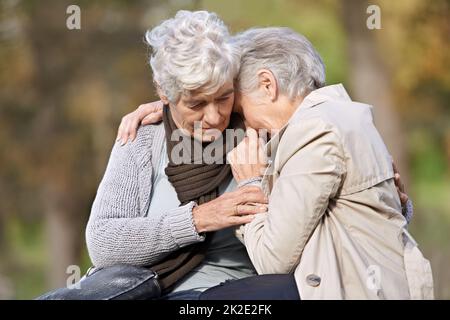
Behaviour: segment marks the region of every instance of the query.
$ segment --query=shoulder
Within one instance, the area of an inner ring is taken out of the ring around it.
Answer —
[[[138,166],[146,166],[150,160],[151,161],[155,154],[159,154],[163,143],[165,138],[165,131],[162,122],[156,124],[141,126],[137,129],[136,137],[134,141],[130,142],[123,146],[120,146],[120,148],[124,148],[123,151],[129,154],[129,155],[134,161]]]
[[[313,110],[306,110],[306,112],[299,112],[289,123],[282,137],[283,144],[298,148],[311,142],[326,137],[327,140],[335,140],[337,143],[340,139],[339,134],[339,129],[336,123],[324,112],[318,109],[311,112]]]
[[[283,134],[276,152],[276,156],[281,166],[292,160],[301,158],[303,162],[315,161],[317,165],[323,160],[331,160],[336,162],[342,162],[345,157],[341,139],[338,131],[333,123],[319,116],[310,117],[301,121],[290,123]]]
[[[137,130],[136,138],[131,144],[133,148],[137,150],[144,149],[148,147],[151,147],[155,139],[164,139],[165,132],[163,123],[161,122],[155,124],[147,125],[143,126],[139,126]]]
[[[332,128],[342,141],[348,137],[356,134],[358,135],[367,131],[368,128],[374,128],[373,115],[373,106],[358,102],[337,100],[326,101],[313,107],[302,110],[296,113],[293,123],[304,124],[305,122],[314,123],[318,126],[318,130],[323,127]]]

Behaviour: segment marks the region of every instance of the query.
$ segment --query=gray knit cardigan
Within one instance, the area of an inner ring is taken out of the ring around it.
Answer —
[[[147,216],[147,212],[151,198],[152,186],[152,176],[159,163],[163,143],[165,143],[165,130],[162,124],[139,127],[135,141],[122,146],[117,141],[112,150],[105,174],[99,186],[92,208],[86,231],[86,241],[89,254],[94,266],[99,267],[117,264],[149,265],[159,261],[169,253],[181,247],[204,240],[196,231],[192,216],[192,209],[196,204],[192,202],[180,207],[176,207],[172,210]]]

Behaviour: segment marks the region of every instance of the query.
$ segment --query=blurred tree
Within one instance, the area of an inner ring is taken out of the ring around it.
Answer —
[[[290,27],[309,37],[323,57],[327,67],[328,83],[348,82],[351,95],[357,100],[373,104],[377,124],[404,176],[410,172],[414,181],[408,184],[419,192],[413,195],[417,212],[412,225],[420,243],[424,243],[425,254],[431,258],[435,274],[438,297],[450,297],[448,265],[450,258],[445,246],[449,243],[447,230],[450,225],[450,208],[448,203],[450,152],[450,85],[449,0],[375,0],[381,9],[382,29],[370,31],[366,26],[368,2],[351,0],[230,0],[226,1],[200,0],[146,0],[76,1],[81,9],[81,31],[71,31],[66,28],[66,9],[72,0],[0,0],[0,150],[0,297],[30,298],[48,288],[65,285],[67,266],[85,261],[84,230],[96,189],[102,177],[120,118],[141,103],[154,99],[143,36],[145,30],[170,17],[179,9],[205,9],[217,12],[234,32],[255,26],[281,25]],[[42,277],[45,269],[49,282],[44,286]],[[42,244],[42,226],[48,243]]]
[[[9,151],[0,153],[0,164],[2,171],[0,182],[0,221],[9,220],[14,216],[29,217],[29,223],[34,224],[45,216],[45,230],[48,246],[47,274],[50,287],[64,286],[67,276],[65,272],[68,266],[81,263],[80,255],[84,250],[84,229],[96,189],[105,169],[120,117],[133,109],[139,104],[153,99],[150,68],[146,64],[146,50],[143,40],[143,32],[155,23],[171,15],[178,7],[165,1],[133,1],[115,0],[107,2],[78,1],[81,8],[81,30],[70,31],[66,27],[66,8],[72,1],[48,0],[44,2],[6,0],[0,4],[0,14],[2,21],[0,28],[1,51],[0,76],[0,148]],[[1,241],[7,248],[2,254],[12,270],[23,262],[18,260],[19,252],[10,252],[13,246]],[[7,223],[0,225],[1,237]]]
[[[386,144],[402,175],[403,180],[407,185],[408,177],[407,158],[405,152],[405,147],[402,126],[397,110],[394,106],[392,94],[392,89],[391,76],[389,70],[385,65],[381,55],[383,51],[380,47],[376,40],[375,34],[377,30],[370,30],[366,24],[366,22],[369,17],[366,11],[369,6],[369,2],[364,0],[343,0],[341,14],[343,22],[347,32],[347,50],[349,58],[349,69],[350,89],[352,97],[357,101],[368,103],[374,106],[374,115],[376,124]]]

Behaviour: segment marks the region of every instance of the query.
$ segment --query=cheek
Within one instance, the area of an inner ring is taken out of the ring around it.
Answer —
[[[243,112],[246,123],[246,125],[251,127],[256,128],[258,127],[258,119],[257,110],[255,110],[255,108],[246,106],[248,107],[243,108]]]
[[[179,121],[183,118],[180,115],[180,113],[178,109],[180,109],[177,107],[170,107],[170,110],[172,118],[175,122],[176,123],[182,123]]]
[[[203,117],[203,112],[201,109],[197,110],[193,110],[189,109],[184,115],[184,119],[188,122],[193,124],[193,123],[197,121],[201,121]]]
[[[189,129],[190,132],[192,133],[196,124],[197,123],[201,123],[202,119],[202,113],[200,112],[194,112],[190,111],[192,112],[187,113],[182,120],[184,128]]]
[[[192,132],[194,127],[194,123],[201,120],[201,114],[190,109],[182,106],[178,106],[175,108],[171,109],[172,117],[176,124],[189,131]]]
[[[229,117],[231,114],[233,110],[234,103],[234,99],[231,99],[225,103],[222,107],[221,110],[221,114],[224,116]]]
[[[224,126],[222,127],[226,128],[228,125],[231,114],[233,111],[234,104],[234,100],[232,99],[229,100],[231,101],[228,101],[220,107],[220,111],[219,112],[224,122]]]

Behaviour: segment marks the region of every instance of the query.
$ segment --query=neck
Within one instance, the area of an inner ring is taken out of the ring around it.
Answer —
[[[295,98],[295,99],[287,101],[286,104],[288,111],[286,112],[288,116],[288,120],[287,118],[285,125],[286,124],[299,107],[302,102],[304,98],[305,97],[299,96]]]

